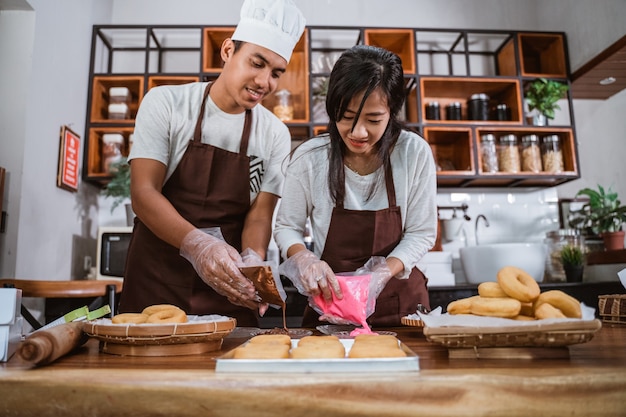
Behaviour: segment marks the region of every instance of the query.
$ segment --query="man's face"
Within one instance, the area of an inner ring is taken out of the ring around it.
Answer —
[[[225,86],[231,100],[227,107],[222,110],[229,112],[239,112],[253,107],[258,104],[268,95],[274,92],[277,88],[279,79],[285,71],[287,64],[285,59],[270,50],[245,41],[236,52],[233,41],[227,40],[222,49],[222,58],[225,62],[221,76],[226,82]]]

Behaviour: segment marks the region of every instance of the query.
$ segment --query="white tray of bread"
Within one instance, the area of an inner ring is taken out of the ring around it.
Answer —
[[[317,336],[309,336],[299,339],[284,338],[275,344],[258,338],[265,335],[259,335],[217,359],[216,364],[216,372],[233,373],[355,373],[364,372],[368,373],[411,372],[419,370],[419,359],[417,355],[394,336],[388,335],[373,336],[361,335],[351,339],[341,339],[333,335]]]

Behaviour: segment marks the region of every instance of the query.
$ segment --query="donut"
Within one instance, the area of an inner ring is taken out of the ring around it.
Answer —
[[[572,297],[560,290],[549,290],[549,291],[542,292],[534,303],[535,315],[536,317],[537,309],[543,304],[549,304],[561,311],[564,316],[570,318],[582,318],[582,313],[580,303],[576,298]]]
[[[149,316],[155,313],[166,310],[171,309],[177,309],[182,311],[179,307],[174,305],[168,304],[158,304],[156,305],[152,305],[147,307],[143,309],[142,313],[147,315]]]
[[[530,302],[534,301],[538,298],[541,291],[539,286],[532,276],[523,270],[519,268],[511,266],[506,266],[499,270],[497,274],[497,279],[498,283],[504,292],[510,297],[518,300],[521,302]]]
[[[146,323],[153,323],[157,324],[166,323],[187,323],[187,316],[185,312],[178,308],[170,308],[164,310],[158,311],[148,316]]]
[[[392,347],[386,345],[365,343],[357,344],[359,343],[354,343],[348,354],[348,358],[374,358],[397,357],[405,357],[406,353],[398,346]]]
[[[481,297],[496,298],[500,298],[507,297],[509,296],[505,293],[497,282],[483,282],[478,285],[478,293]]]
[[[286,345],[282,344],[249,343],[235,349],[233,355],[234,359],[285,359],[289,357],[289,353],[290,347]]]
[[[521,305],[520,301],[509,297],[490,298],[484,297],[477,297],[471,300],[470,310],[471,314],[482,316],[484,316],[511,318],[519,315],[521,309]]]
[[[470,314],[471,312],[470,310],[472,299],[480,297],[478,296],[471,297],[460,299],[450,302],[447,307],[447,312],[452,315],[461,314]]]
[[[563,318],[567,317],[557,308],[548,303],[544,303],[536,308],[535,313],[535,317],[538,319]]]
[[[297,346],[299,347],[304,346],[310,344],[320,345],[321,344],[334,344],[338,343],[341,344],[340,339],[336,336],[332,335],[316,336],[310,335],[312,336],[305,336],[301,338],[298,342]]]
[[[141,313],[122,313],[112,317],[111,322],[115,324],[138,324],[145,323],[149,316],[145,314]]]
[[[512,319],[520,321],[533,321],[537,319],[535,317],[522,314],[520,314],[516,316],[512,318]]]

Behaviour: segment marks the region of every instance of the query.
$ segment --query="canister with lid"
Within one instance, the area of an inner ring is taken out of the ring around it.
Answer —
[[[102,170],[106,173],[111,173],[111,165],[115,163],[120,162],[123,156],[122,152],[124,144],[124,138],[122,134],[113,133],[115,134],[102,134]]]
[[[511,113],[510,109],[506,104],[502,103],[501,103],[497,105],[495,110],[496,120],[501,121],[510,121],[511,119]]]
[[[498,152],[498,160],[499,170],[502,172],[507,172],[516,173],[520,171],[521,167],[520,157],[517,142],[517,137],[513,134],[502,135],[499,139]]]
[[[521,149],[522,171],[536,172],[540,172],[542,168],[541,153],[539,143],[539,136],[532,134],[521,137]]]
[[[441,119],[441,115],[440,106],[439,102],[433,101],[435,102],[431,102],[427,103],[425,111],[425,118],[429,120],[439,120]]]
[[[498,172],[498,162],[495,138],[495,134],[482,134],[481,137],[480,151],[481,159],[481,167],[483,173],[493,173]]]
[[[564,171],[564,166],[562,153],[560,145],[560,140],[558,135],[549,135],[542,138],[542,159],[544,171],[554,173]]]
[[[449,103],[446,107],[446,119],[449,120],[461,120],[462,118],[462,106],[460,102],[451,102],[453,103]]]
[[[467,103],[468,119],[471,120],[489,120],[489,95],[482,93],[472,94]]]

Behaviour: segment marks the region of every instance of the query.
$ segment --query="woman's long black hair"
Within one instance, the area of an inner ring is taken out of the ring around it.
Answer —
[[[385,173],[390,163],[390,154],[397,140],[402,129],[402,124],[398,119],[398,115],[401,110],[405,100],[404,78],[401,59],[395,54],[385,49],[377,47],[364,45],[356,45],[343,53],[335,64],[331,72],[326,101],[326,109],[329,116],[328,130],[330,138],[329,167],[329,186],[331,195],[335,203],[343,201],[345,196],[344,179],[345,181],[343,159],[346,152],[346,147],[339,133],[336,123],[342,119],[352,98],[360,93],[365,92],[354,120],[353,129],[358,120],[365,101],[374,90],[379,89],[386,97],[390,115],[390,120],[382,137],[377,144],[377,154],[382,162]]]

